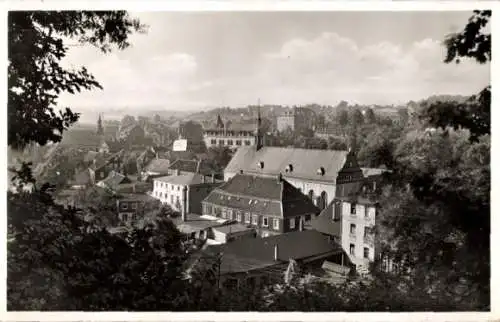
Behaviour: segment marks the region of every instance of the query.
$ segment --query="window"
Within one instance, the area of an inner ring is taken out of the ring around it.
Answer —
[[[365,218],[369,218],[369,212],[368,209],[369,211],[368,207],[365,206]]]
[[[124,210],[128,209],[128,205],[125,203],[122,204],[122,209]]]
[[[354,215],[356,214],[356,204],[351,204],[351,214]]]
[[[370,234],[370,230],[369,227],[364,227],[364,237],[366,237]]]
[[[222,213],[222,212],[221,208],[215,208],[214,206],[214,211],[217,217],[220,217]]]
[[[135,210],[136,208],[137,210],[137,204],[136,203],[132,203],[131,206],[131,208]]]
[[[251,144],[250,140],[245,140],[245,145],[250,146],[248,145],[252,145]]]
[[[305,221],[310,221],[311,219],[311,215],[306,215],[305,217]]]
[[[177,191],[180,191],[180,186],[177,186]]]
[[[212,212],[212,206],[207,204],[206,206],[205,204],[205,214],[211,214]]]
[[[159,192],[159,197],[162,198],[163,197],[163,193],[161,192]]]
[[[351,255],[355,255],[355,246],[354,244],[350,244],[350,246],[349,250]]]
[[[295,218],[290,218],[289,221],[289,228],[291,229],[295,229]]]
[[[214,145],[215,145],[217,141],[215,140],[217,139],[211,139],[211,144]]]
[[[280,229],[279,228],[279,219],[277,219],[275,218],[273,222],[273,228],[276,230]]]
[[[231,146],[233,145],[233,140],[228,140],[227,144]]]
[[[242,144],[241,140],[236,140],[236,144],[237,146],[241,146],[241,142]]]
[[[369,248],[365,247],[364,246],[363,253],[363,257],[365,258],[369,258]]]
[[[128,214],[123,214],[122,216],[122,220],[125,222],[129,221],[128,220]]]
[[[252,218],[252,224],[254,225],[258,225],[258,217],[257,215],[253,215]]]
[[[238,222],[241,222],[241,214],[239,211],[236,216],[238,218],[236,218]]]
[[[263,217],[263,225],[264,227],[268,227],[268,218],[267,217]]]
[[[219,140],[219,145],[224,145],[225,141],[224,143],[224,140]]]
[[[251,214],[247,213],[245,215],[245,223],[250,223],[250,215]]]
[[[222,218],[226,219],[227,215],[226,209],[222,209],[221,214],[222,212]]]
[[[356,230],[356,225],[354,224],[350,224],[350,234],[355,234]]]
[[[174,195],[172,195],[170,196],[171,202],[172,205],[174,202]]]
[[[233,218],[233,211],[230,209],[228,209],[227,212],[227,219],[228,219],[232,220]]]

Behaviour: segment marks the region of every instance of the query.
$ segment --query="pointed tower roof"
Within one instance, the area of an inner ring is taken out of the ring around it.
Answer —
[[[102,136],[103,134],[104,136],[104,130],[103,126],[102,121],[101,113],[99,113],[97,124],[97,134]]]
[[[217,116],[217,123],[216,127],[219,128],[224,128],[224,124],[220,115],[219,113]]]

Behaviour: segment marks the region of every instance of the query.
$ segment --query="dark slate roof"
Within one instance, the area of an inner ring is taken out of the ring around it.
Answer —
[[[262,177],[242,174],[238,174],[209,194],[205,201],[219,205],[258,213],[275,215],[288,217],[305,214],[317,214],[319,210],[308,197],[303,194],[296,188],[286,181],[271,177]]]
[[[214,256],[222,252],[221,265],[220,270],[222,274],[227,273],[246,272],[251,270],[264,268],[287,262],[291,259],[297,260],[301,260],[316,256],[327,255],[338,252],[342,252],[342,247],[336,243],[330,241],[328,237],[314,230],[306,230],[277,235],[264,238],[247,238],[238,240],[225,244],[208,246],[206,250],[207,254]],[[278,261],[274,261],[275,245],[278,245]]]
[[[188,186],[211,182],[211,178],[198,173],[189,173],[185,174],[165,176],[152,179],[155,181],[159,181],[177,185],[188,185]],[[205,182],[202,181],[205,176]]]
[[[168,172],[170,165],[170,161],[167,159],[154,159],[146,166],[145,170],[150,172],[161,173],[168,173]]]
[[[319,216],[312,218],[311,223],[311,228],[322,233],[333,236],[341,237],[341,220],[333,220],[334,216],[334,212],[339,210],[338,205],[336,208],[336,203],[339,200],[333,200],[320,214]]]
[[[213,190],[203,201],[210,203],[230,208],[237,209],[254,213],[274,215],[281,216],[281,201],[268,201],[256,200],[248,197],[236,196],[231,196],[219,191]]]
[[[207,162],[203,160],[197,161],[199,160],[192,160],[178,159],[170,165],[170,169],[173,170],[177,170],[185,172],[199,173],[206,174],[211,174],[211,170],[208,166]]]
[[[111,171],[107,177],[103,180],[99,182],[111,189],[115,190],[120,186],[118,185],[130,183],[130,179],[129,179],[124,175],[115,171]]]
[[[106,165],[111,162],[115,159],[118,159],[123,158],[124,154],[125,151],[122,149],[121,150],[111,155],[105,159],[103,160],[98,160],[96,163],[96,165],[92,165],[90,168],[94,170],[96,170]]]
[[[241,169],[245,173],[261,174],[268,175],[276,175],[281,172],[285,178],[295,178],[313,180],[334,182],[339,171],[344,165],[348,151],[343,151],[293,148],[273,147],[263,147],[258,150],[253,146],[245,146],[238,149],[224,171],[226,172],[239,173]],[[293,171],[286,173],[286,168],[290,163],[293,167]],[[318,174],[318,170],[323,167],[325,171],[324,175]],[[260,161],[264,163],[262,170],[259,166]]]

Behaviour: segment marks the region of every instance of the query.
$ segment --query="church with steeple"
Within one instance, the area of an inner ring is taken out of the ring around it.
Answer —
[[[97,124],[97,129],[96,133],[99,138],[99,143],[98,152],[105,154],[111,153],[108,145],[106,142],[105,138],[103,122],[101,113],[100,112],[98,117]]]

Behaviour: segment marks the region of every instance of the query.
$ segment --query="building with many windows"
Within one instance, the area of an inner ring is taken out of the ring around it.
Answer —
[[[224,123],[218,115],[218,120],[215,128],[208,128],[204,130],[203,138],[207,148],[219,146],[222,147],[227,147],[231,149],[236,149],[242,146],[252,146],[256,144],[255,129],[255,125],[243,125],[245,124],[234,125],[229,122]]]
[[[251,175],[240,175],[233,177],[227,182],[212,191],[203,201],[203,214],[236,221],[241,224],[254,227],[259,235],[264,237],[303,229],[305,223],[310,221],[312,217],[318,214],[319,210],[308,197],[303,194],[280,176],[272,177],[262,177]]]
[[[214,177],[210,177],[197,173],[187,173],[183,174],[177,174],[155,178],[153,180],[153,190],[151,196],[167,204],[173,209],[177,211],[183,210],[187,213],[201,214],[201,202],[211,191],[221,184],[221,182],[214,179]]]
[[[341,245],[348,255],[350,261],[360,273],[368,273],[369,264],[373,262],[378,254],[375,237],[375,227],[377,211],[377,203],[365,194],[358,193],[350,196],[344,196],[335,198],[321,213],[318,217],[314,218],[311,223],[311,228],[331,237]],[[369,188],[365,184],[365,190]]]

